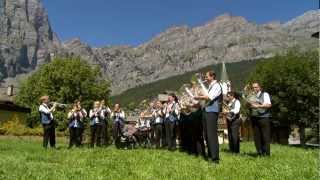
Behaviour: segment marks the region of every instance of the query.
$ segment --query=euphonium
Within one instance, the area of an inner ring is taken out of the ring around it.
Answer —
[[[201,91],[200,94],[204,96],[208,96],[208,90],[204,83],[206,82],[206,80],[202,80],[201,74],[196,74],[197,78],[197,81],[200,86]],[[199,102],[202,107],[206,107],[207,106],[209,102],[204,100],[200,100],[200,102]]]

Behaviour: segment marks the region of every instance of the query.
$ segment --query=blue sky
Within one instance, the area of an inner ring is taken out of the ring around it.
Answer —
[[[98,47],[109,45],[137,45],[149,40],[154,36],[172,26],[187,25],[191,27],[201,25],[224,13],[228,13],[232,15],[245,17],[248,20],[260,24],[272,21],[277,20],[283,23],[310,10],[319,8],[318,0],[43,0],[44,5],[48,12],[51,25],[62,41],[76,37],[80,37],[81,40],[93,46]]]

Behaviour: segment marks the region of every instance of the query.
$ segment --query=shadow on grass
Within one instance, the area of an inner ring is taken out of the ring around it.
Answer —
[[[240,153],[236,153],[232,152],[228,149],[227,148],[223,148],[222,150],[221,148],[221,152],[222,152],[233,155],[238,156],[247,156],[256,158],[257,157],[261,157],[255,152],[241,152],[240,150]]]

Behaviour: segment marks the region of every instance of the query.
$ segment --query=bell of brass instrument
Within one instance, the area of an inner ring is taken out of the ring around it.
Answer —
[[[200,87],[200,95],[207,96],[208,96],[208,90],[205,84],[207,81],[203,79],[202,75],[199,73],[196,74],[198,84]],[[202,107],[204,107],[208,105],[206,104],[210,103],[204,100],[200,100],[199,102]]]

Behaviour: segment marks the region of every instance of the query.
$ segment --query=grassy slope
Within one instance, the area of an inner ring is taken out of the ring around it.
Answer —
[[[221,151],[221,161],[219,165],[212,165],[200,158],[177,152],[169,152],[165,150],[144,149],[130,150],[118,150],[113,147],[90,149],[86,148],[67,150],[65,142],[59,145],[58,150],[46,150],[42,149],[40,140],[36,141],[28,139],[12,139],[2,138],[0,141],[0,179],[65,179],[319,179],[319,163],[317,150],[307,150],[285,146],[277,145],[272,145],[272,156],[268,158],[259,158],[251,155],[255,150],[252,143],[241,143],[241,155],[235,155],[225,152],[226,146],[222,146]]]
[[[150,98],[155,97],[160,93],[166,90],[176,90],[180,88],[184,84],[190,82],[191,76],[200,71],[205,72],[209,70],[214,70],[217,74],[219,80],[221,67],[221,63],[217,65],[214,65],[203,68],[196,71],[189,72],[184,74],[171,77],[151,83],[128,90],[119,95],[112,97],[112,102],[119,103],[123,105],[126,105],[132,102],[140,102],[145,99],[149,99]],[[246,78],[260,60],[254,60],[250,61],[245,61],[234,63],[227,63],[226,66],[230,80],[232,81],[234,87],[238,90],[242,88]]]

